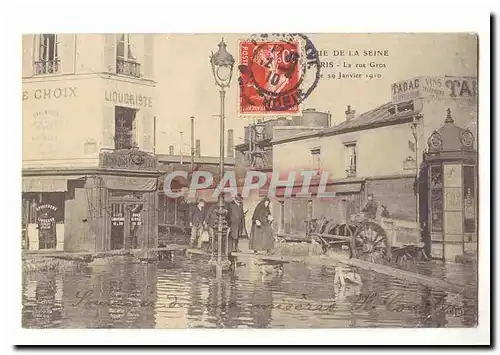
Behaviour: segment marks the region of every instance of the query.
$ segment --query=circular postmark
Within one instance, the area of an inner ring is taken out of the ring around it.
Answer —
[[[256,95],[244,97],[248,105],[261,106],[268,112],[299,112],[299,106],[311,93],[316,87],[320,78],[320,60],[316,49],[308,37],[302,34],[264,34],[252,36],[247,47],[250,51],[246,65],[239,65],[242,95],[245,95],[245,85],[253,88]]]

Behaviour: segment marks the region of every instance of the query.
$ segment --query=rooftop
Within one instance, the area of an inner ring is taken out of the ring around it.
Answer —
[[[306,132],[291,136],[285,137],[282,139],[277,139],[272,142],[273,144],[282,143],[288,141],[303,139],[328,135],[335,135],[349,132],[362,130],[402,123],[412,120],[414,115],[419,112],[411,108],[411,102],[404,103],[402,107],[409,107],[408,109],[394,113],[394,104],[390,102],[366,112],[353,119],[344,121],[334,126],[312,132]]]

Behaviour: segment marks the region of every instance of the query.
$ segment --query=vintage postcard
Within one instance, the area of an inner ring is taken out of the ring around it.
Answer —
[[[478,246],[490,237],[479,233],[479,119],[478,36],[473,33],[252,33],[246,34],[24,33],[22,45],[22,327],[87,329],[158,328],[469,328],[478,327]]]

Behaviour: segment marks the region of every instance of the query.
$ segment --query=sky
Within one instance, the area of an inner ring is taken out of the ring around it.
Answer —
[[[307,99],[303,103],[303,108],[314,108],[320,111],[329,111],[332,115],[332,124],[339,123],[345,119],[346,106],[350,105],[359,115],[391,100],[391,83],[419,76],[477,76],[477,38],[469,34],[316,34],[306,34],[318,51],[327,51],[319,60],[326,62],[357,64],[375,62],[382,68],[345,68],[346,71],[380,74],[380,79],[327,79],[328,73],[338,73],[339,68],[321,68],[323,77]],[[189,153],[190,133],[190,117],[195,116],[195,139],[201,139],[201,155],[219,156],[219,123],[220,99],[209,61],[210,52],[218,49],[217,45],[223,36],[228,50],[238,62],[238,41],[251,37],[246,34],[158,34],[155,38],[156,113],[157,119],[157,153],[168,154],[169,145],[174,145],[175,154],[179,154],[182,146],[184,154]],[[225,113],[225,128],[234,130],[235,144],[243,143],[243,128],[254,120],[238,116],[238,75],[236,67],[231,84],[226,94]],[[387,56],[362,56],[364,50],[386,51]],[[346,56],[349,51],[354,54],[357,49],[361,56]],[[341,57],[333,55],[342,49],[346,55]],[[184,138],[181,140],[181,130]]]

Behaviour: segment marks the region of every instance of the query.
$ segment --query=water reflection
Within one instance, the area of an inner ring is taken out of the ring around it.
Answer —
[[[178,258],[174,261],[164,260],[158,264],[125,263],[90,267],[75,274],[31,273],[23,274],[23,307],[22,316],[23,326],[27,328],[192,328],[200,327],[237,328],[251,327],[258,328],[405,327],[471,327],[477,323],[477,302],[474,295],[464,294],[453,294],[367,272],[360,271],[364,283],[360,286],[335,286],[333,270],[325,267],[312,268],[299,264],[286,265],[284,273],[262,273],[259,268],[248,265],[237,268],[233,273],[218,275],[207,267],[206,259],[193,257],[193,259]]]

